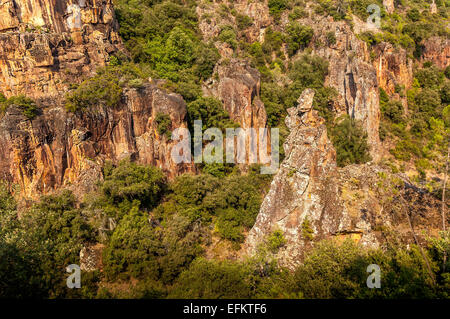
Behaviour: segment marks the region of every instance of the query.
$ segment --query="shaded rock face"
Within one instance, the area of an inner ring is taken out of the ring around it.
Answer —
[[[423,42],[423,47],[422,62],[430,61],[438,67],[443,69],[450,65],[450,40],[439,37],[431,37]]]
[[[42,114],[31,121],[25,118],[17,108],[10,107],[0,122],[0,177],[20,185],[23,194],[30,197],[49,192],[61,186],[72,188],[79,195],[92,189],[96,180],[102,177],[101,167],[106,160],[118,161],[125,158],[130,158],[144,164],[150,164],[161,168],[171,177],[194,169],[190,164],[178,165],[172,161],[171,151],[175,141],[169,141],[167,136],[159,136],[155,119],[158,113],[169,114],[172,124],[171,130],[181,127],[186,127],[186,104],[180,95],[167,93],[151,83],[139,90],[131,89],[125,92],[122,103],[114,108],[103,108],[82,112],[76,115],[67,112],[61,107],[43,109]]]
[[[86,76],[91,75],[97,68],[105,65],[109,60],[109,55],[115,52],[121,48],[121,44],[117,31],[117,23],[114,17],[114,12],[110,0],[82,0],[71,2],[52,0],[43,1],[31,0],[1,0],[0,5],[0,90],[7,96],[25,94],[33,98],[42,100],[61,97],[69,84],[77,83]]]
[[[326,59],[329,63],[329,73],[326,79],[325,84],[334,88],[338,91],[338,96],[335,102],[337,113],[347,113],[353,118],[362,122],[363,126],[368,134],[368,143],[370,147],[370,152],[373,159],[378,161],[380,152],[381,144],[379,137],[379,123],[380,119],[379,100],[379,90],[376,70],[371,62],[368,48],[366,43],[358,39],[347,24],[344,22],[334,22],[332,18],[328,17],[314,23],[310,20],[309,24],[315,28],[315,33],[323,43],[327,41],[325,37],[328,31],[334,32],[336,37],[336,43],[326,47],[314,48],[314,53]]]
[[[224,109],[228,112],[232,120],[240,124],[242,128],[261,128],[266,127],[267,117],[264,105],[260,99],[260,75],[259,71],[249,66],[248,62],[236,59],[232,59],[229,64],[221,64],[216,67],[219,80],[213,80],[204,87],[205,94],[215,96],[223,102]]]
[[[314,93],[312,89],[307,89],[301,94],[298,107],[288,109],[289,116],[285,119],[290,133],[284,145],[286,157],[273,181],[269,192],[263,202],[255,224],[250,232],[245,245],[250,253],[254,253],[259,244],[275,230],[281,230],[287,242],[285,248],[281,249],[278,256],[283,265],[293,268],[301,260],[303,248],[306,244],[306,240],[303,235],[301,226],[307,218],[311,224],[315,234],[336,232],[339,228],[339,214],[342,210],[339,201],[337,185],[329,182],[337,173],[336,160],[336,152],[328,138],[325,123],[312,108]]]

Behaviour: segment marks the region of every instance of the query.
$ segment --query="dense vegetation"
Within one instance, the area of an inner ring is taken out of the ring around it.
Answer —
[[[69,191],[63,191],[56,195],[44,196],[33,206],[21,212],[22,217],[17,219],[17,206],[6,184],[0,186],[0,297],[81,298],[330,298],[430,298],[434,297],[447,298],[450,285],[449,262],[443,263],[444,253],[450,253],[448,235],[428,240],[424,256],[414,244],[408,249],[396,243],[396,239],[389,240],[384,248],[368,250],[349,241],[321,241],[307,252],[304,264],[292,272],[278,266],[273,254],[286,244],[282,233],[276,230],[270,235],[254,257],[241,261],[206,259],[206,251],[210,251],[218,240],[227,241],[237,250],[243,238],[243,232],[253,225],[268,179],[252,172],[246,175],[233,174],[223,180],[210,175],[200,176],[184,175],[167,185],[158,169],[134,164],[125,161],[116,167],[111,165],[105,166],[105,181],[99,183],[98,190],[79,203]],[[103,271],[82,272],[82,289],[67,289],[65,266],[78,262],[81,247],[98,242],[103,243]],[[367,266],[374,262],[382,267],[382,289],[370,289],[366,288]],[[308,225],[303,225],[304,236],[308,236]],[[427,263],[431,265],[431,275]]]
[[[200,165],[201,175],[182,175],[170,183],[159,169],[124,161],[116,165],[108,162],[104,168],[104,180],[98,182],[96,191],[78,201],[70,191],[43,197],[25,208],[18,209],[12,185],[0,184],[0,297],[87,298],[354,298],[449,298],[450,282],[450,263],[444,261],[450,252],[449,235],[444,233],[426,243],[423,255],[417,245],[406,247],[396,243],[397,237],[379,249],[367,250],[350,242],[322,241],[306,252],[305,262],[292,273],[279,266],[273,256],[286,242],[281,231],[274,230],[255,257],[241,261],[233,261],[224,256],[209,258],[220,243],[230,255],[239,251],[247,233],[254,223],[262,201],[272,177],[259,175],[256,165],[243,172],[235,165]],[[284,123],[288,108],[293,107],[304,88],[315,89],[314,107],[326,121],[329,135],[337,151],[338,166],[369,161],[367,135],[357,121],[348,117],[335,118],[333,104],[337,91],[324,85],[328,71],[328,61],[312,53],[308,46],[332,45],[336,44],[336,33],[326,33],[326,43],[314,43],[314,30],[301,19],[309,16],[305,9],[305,1],[268,0],[269,12],[277,22],[287,13],[287,27],[268,26],[262,39],[248,44],[244,31],[254,23],[251,18],[235,10],[231,4],[222,3],[217,13],[224,21],[216,37],[207,42],[202,41],[198,22],[214,18],[206,15],[198,17],[195,10],[199,0],[115,0],[116,12],[120,27],[120,34],[130,54],[111,56],[109,65],[98,70],[96,75],[72,87],[66,97],[66,110],[76,113],[105,107],[112,108],[120,104],[124,88],[142,89],[149,77],[164,79],[166,89],[181,94],[187,103],[189,129],[197,119],[203,120],[203,129],[236,127],[220,101],[203,95],[201,87],[204,81],[219,76],[213,72],[217,63],[227,63],[227,59],[222,60],[213,42],[228,45],[233,51],[233,57],[246,57],[261,74],[261,97],[267,111],[268,126],[280,128],[282,143],[288,133]],[[443,158],[447,149],[450,120],[450,67],[442,71],[428,62],[414,66],[415,82],[410,90],[397,86],[396,95],[390,96],[380,89],[381,126],[380,135],[383,141],[392,143],[390,166],[397,172],[412,162],[419,173],[418,181],[427,182],[427,171],[443,172]],[[423,41],[431,35],[449,36],[443,24],[447,16],[446,3],[437,0],[438,14],[429,14],[427,2],[400,0],[395,3],[407,9],[389,14],[382,10],[382,31],[377,33],[368,32],[358,36],[372,46],[384,40],[405,49],[411,57],[421,57]],[[81,247],[98,243],[103,245],[103,271],[82,272],[82,289],[67,290],[65,266],[78,263]],[[354,0],[320,1],[313,5],[313,14],[328,15],[351,24],[352,13],[364,20],[368,17],[367,6],[374,1]],[[32,120],[38,112],[35,102],[23,96],[7,98],[0,94],[0,114],[13,104]],[[366,266],[373,263],[382,265],[382,289],[369,290],[366,286]],[[169,115],[156,114],[157,133],[169,138],[172,125]],[[308,219],[302,223],[301,236],[310,241],[315,239]],[[406,97],[408,113],[402,103],[402,97]],[[429,190],[438,187],[428,180]]]

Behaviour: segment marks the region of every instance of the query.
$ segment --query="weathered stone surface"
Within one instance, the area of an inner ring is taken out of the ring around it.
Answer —
[[[369,247],[377,247],[386,240],[385,236],[391,231],[395,232],[397,237],[408,243],[414,242],[406,215],[408,212],[417,236],[421,229],[439,229],[440,213],[440,205],[438,200],[428,192],[413,186],[409,180],[401,174],[394,174],[376,165],[351,165],[338,169],[336,165],[335,150],[328,139],[324,122],[311,107],[314,92],[308,88],[301,95],[298,107],[288,109],[289,116],[285,119],[290,133],[284,145],[286,157],[279,169],[263,202],[256,221],[245,242],[244,249],[248,254],[255,254],[260,244],[266,245],[268,236],[275,230],[281,231],[286,241],[285,245],[274,254],[281,265],[293,269],[301,263],[305,252],[317,241],[328,237],[349,238],[362,245]],[[381,229],[390,229],[385,234]],[[309,228],[303,223],[308,220]]]
[[[61,107],[44,109],[42,114],[31,121],[25,118],[17,108],[10,107],[0,122],[0,177],[20,185],[24,195],[32,197],[40,193],[46,193],[64,185],[81,194],[92,189],[95,181],[101,177],[101,167],[105,160],[117,161],[124,158],[131,158],[141,163],[154,165],[161,168],[171,177],[194,169],[190,164],[178,165],[172,161],[171,150],[175,142],[171,141],[165,136],[158,136],[155,118],[158,113],[168,114],[172,122],[172,129],[186,126],[186,104],[180,95],[167,93],[153,84],[148,84],[141,89],[131,89],[125,92],[123,102],[115,108],[103,108],[81,112],[76,115],[67,112]]]
[[[85,246],[81,249],[80,254],[80,269],[87,272],[92,271],[99,270],[103,267],[102,258],[102,253],[105,245],[99,244],[94,245]]]
[[[396,92],[396,86],[402,87],[406,90],[410,89],[413,81],[413,60],[407,56],[406,50],[399,48],[394,48],[391,43],[383,42],[374,47],[375,57],[373,64],[376,70],[378,84],[388,95],[402,101],[406,112],[407,110],[407,98],[404,90],[403,97]]]
[[[309,24],[314,26],[316,35],[322,43],[326,41],[325,35],[330,31],[334,32],[336,37],[336,44],[329,46],[323,46],[318,48],[314,48],[314,52],[329,61],[329,73],[324,84],[335,88],[338,92],[338,96],[335,102],[337,106],[337,113],[346,113],[357,120],[361,121],[368,135],[368,143],[370,147],[370,152],[373,159],[378,161],[380,152],[381,144],[379,138],[379,123],[380,119],[379,100],[379,90],[377,78],[377,73],[371,62],[369,51],[366,43],[357,38],[348,25],[344,22],[335,22],[329,18],[322,18],[322,20],[314,22],[311,20]]]
[[[236,59],[232,59],[229,64],[221,64],[216,67],[217,74],[219,79],[217,81],[213,79],[204,88],[204,92],[209,95],[212,95],[220,99],[223,103],[224,109],[229,113],[232,120],[240,124],[242,128],[262,128],[266,126],[267,118],[266,112],[263,104],[259,97],[260,91],[260,75],[259,71],[249,66],[248,62]]]
[[[394,4],[394,0],[383,0],[383,5],[387,13],[390,14],[394,12],[395,8]]]
[[[87,76],[92,75],[97,68],[105,65],[109,60],[110,54],[122,48],[117,32],[117,23],[114,18],[114,14],[110,0],[82,0],[71,3],[63,1],[50,0],[46,1],[36,1],[13,0],[0,2],[0,90],[7,96],[25,94],[35,99],[48,100],[62,97],[69,84],[77,83]]]
[[[450,65],[450,40],[441,37],[431,37],[423,42],[424,49],[423,47],[422,62],[430,61],[440,68],[445,68]]]
[[[259,243],[263,242],[267,236],[277,229],[282,231],[287,242],[285,247],[281,249],[278,256],[282,264],[292,268],[301,260],[303,248],[307,241],[303,236],[301,226],[307,218],[311,224],[315,234],[336,232],[339,228],[339,214],[342,210],[339,203],[337,185],[328,182],[337,174],[336,155],[335,151],[327,136],[327,131],[323,119],[318,116],[317,112],[311,109],[314,91],[307,88],[299,99],[301,103],[298,107],[288,109],[289,116],[285,119],[290,132],[284,146],[286,157],[273,181],[269,192],[263,202],[255,224],[246,241],[247,250],[251,253],[257,249]]]

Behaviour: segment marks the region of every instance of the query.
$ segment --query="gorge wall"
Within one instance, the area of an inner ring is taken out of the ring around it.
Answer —
[[[155,119],[158,113],[170,115],[171,129],[186,127],[186,104],[180,95],[169,93],[159,87],[158,83],[147,83],[142,88],[125,90],[120,103],[114,108],[102,108],[74,114],[66,111],[63,106],[64,97],[69,87],[93,75],[98,68],[107,65],[111,54],[123,50],[111,0],[65,1],[34,1],[8,0],[0,2],[0,89],[7,97],[23,94],[36,100],[40,108],[39,113],[33,120],[28,120],[16,107],[10,107],[0,120],[0,175],[3,179],[19,185],[23,195],[32,197],[49,192],[63,186],[71,188],[78,194],[88,191],[102,175],[101,168],[105,160],[117,161],[127,157],[143,163],[161,167],[170,177],[194,168],[189,165],[174,165],[171,156],[172,143],[166,136],[159,136]]]

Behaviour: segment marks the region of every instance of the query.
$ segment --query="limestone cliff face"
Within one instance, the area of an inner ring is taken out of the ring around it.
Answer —
[[[20,111],[11,106],[0,121],[0,177],[20,185],[24,195],[33,197],[39,193],[49,192],[61,186],[71,187],[80,194],[90,190],[96,181],[102,177],[101,170],[102,164],[107,160],[117,161],[124,158],[131,158],[141,163],[153,165],[162,168],[170,177],[194,168],[189,165],[177,165],[172,161],[171,152],[174,142],[158,134],[155,118],[158,113],[169,114],[172,125],[171,129],[186,126],[186,104],[180,95],[167,93],[153,84],[148,84],[140,90],[132,89],[125,92],[122,103],[114,108],[102,108],[88,111],[75,115],[67,112],[61,107],[48,108],[43,110],[41,115],[31,121],[24,117]]]
[[[440,68],[445,68],[450,65],[450,40],[440,37],[431,37],[423,42],[424,47],[422,57],[422,61],[430,61],[434,64]]]
[[[118,36],[114,11],[110,0],[40,1],[7,0],[0,2],[0,91],[7,96],[24,94],[35,99],[40,107],[40,114],[31,121],[25,118],[18,109],[11,106],[0,120],[0,174],[1,178],[20,185],[24,196],[34,196],[48,192],[63,186],[71,188],[79,195],[94,187],[94,182],[102,177],[101,167],[105,160],[117,161],[126,157],[162,168],[171,178],[187,170],[193,170],[192,166],[176,165],[172,160],[171,153],[173,142],[166,136],[159,136],[155,119],[158,113],[169,114],[171,121],[171,129],[186,127],[186,105],[181,96],[161,90],[156,83],[147,83],[142,89],[126,89],[118,107],[88,110],[75,114],[67,113],[61,104],[70,85],[81,81],[95,73],[96,69],[109,63],[110,55],[122,49],[122,44]]]
[[[53,0],[40,1],[34,0],[0,0],[0,89],[6,96],[25,94],[33,98],[41,100],[44,104],[49,98],[53,99],[61,97],[69,85],[78,82],[86,76],[91,75],[98,67],[103,66],[109,61],[109,56],[121,48],[121,43],[117,33],[117,23],[114,17],[114,12],[110,0],[81,0],[72,2]]]

